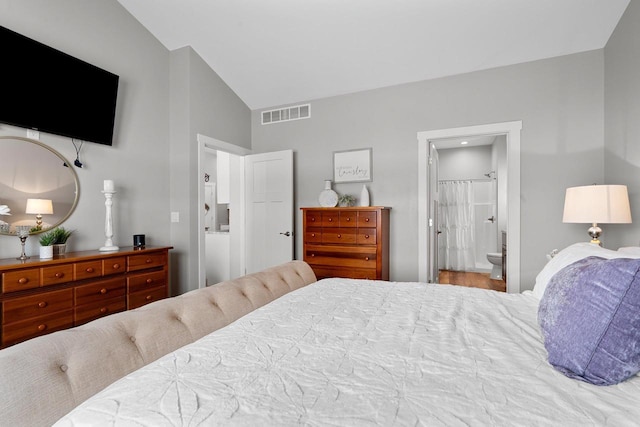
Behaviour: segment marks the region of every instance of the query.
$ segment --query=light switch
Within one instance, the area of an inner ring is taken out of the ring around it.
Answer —
[[[171,212],[171,222],[174,223],[179,223],[179,212]]]

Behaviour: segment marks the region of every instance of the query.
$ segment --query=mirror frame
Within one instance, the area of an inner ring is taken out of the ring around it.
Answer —
[[[77,206],[80,194],[80,185],[77,173],[73,170],[70,162],[60,153],[51,147],[39,141],[28,138],[16,136],[0,136],[0,140],[9,140],[9,139],[22,141],[27,143],[31,143],[39,146],[47,150],[52,153],[68,166],[68,168],[75,182],[75,195],[72,206],[63,218],[49,228],[28,233],[30,235],[36,235],[61,225],[68,219],[75,210]],[[0,236],[15,236],[17,233],[8,233],[0,232]]]

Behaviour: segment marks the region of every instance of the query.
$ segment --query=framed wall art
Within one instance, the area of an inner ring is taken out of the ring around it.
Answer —
[[[359,149],[342,151],[337,151],[333,153],[334,183],[361,182],[365,182],[372,181],[372,148]]]

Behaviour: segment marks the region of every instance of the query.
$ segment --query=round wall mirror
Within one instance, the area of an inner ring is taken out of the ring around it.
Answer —
[[[0,234],[15,235],[17,226],[29,226],[33,235],[62,224],[71,215],[77,204],[79,192],[79,184],[77,176],[71,165],[60,153],[36,140],[20,137],[0,136]]]

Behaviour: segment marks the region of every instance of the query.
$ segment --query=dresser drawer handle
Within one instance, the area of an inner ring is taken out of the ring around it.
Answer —
[[[146,264],[147,262],[147,264],[152,262],[152,259],[151,258],[147,258],[145,262]]]
[[[119,269],[120,268],[120,264],[118,263],[114,263],[116,264],[113,264],[112,268],[115,270]]]
[[[148,278],[146,281],[147,284],[149,284],[153,283],[153,279],[152,278]]]
[[[347,216],[346,221],[349,222],[351,218],[349,216],[348,218]]]
[[[367,233],[365,236],[365,239],[368,239],[370,237]]]
[[[102,288],[100,291],[101,294],[106,294],[108,292],[106,288]]]
[[[315,254],[312,254],[309,256],[314,257],[315,257]]]
[[[42,301],[38,303],[38,307],[40,308],[44,308],[48,305],[47,302],[43,301]]]
[[[45,324],[41,324],[36,328],[40,331],[43,331],[47,329],[47,325]]]
[[[94,268],[93,267],[89,267],[84,270],[88,273],[92,273],[94,272]]]
[[[311,218],[310,219],[311,222],[315,222],[315,218],[313,217]]]
[[[369,261],[370,259],[367,255],[365,258],[366,261]]]
[[[22,277],[24,278],[20,278],[18,281],[19,284],[25,284],[29,282],[29,280],[30,279]]]
[[[152,295],[147,295],[145,299],[148,301],[149,301],[153,298]]]
[[[369,222],[371,220],[369,218],[365,218],[365,222]]]
[[[64,277],[64,273],[58,272],[59,273],[55,273],[55,277],[59,279]]]
[[[105,313],[109,310],[105,307],[101,307],[103,308],[100,308],[100,313],[104,314]]]
[[[316,235],[317,234],[313,233],[312,232],[311,237],[315,237]]]
[[[341,234],[338,234],[337,237],[340,238],[341,238]]]

